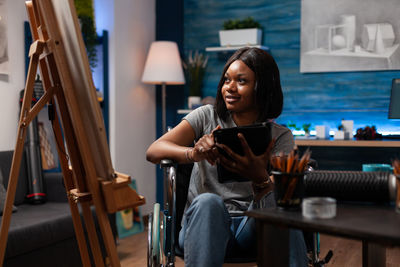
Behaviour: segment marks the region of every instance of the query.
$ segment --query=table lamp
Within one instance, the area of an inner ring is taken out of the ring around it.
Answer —
[[[156,41],[151,44],[145,65],[142,78],[142,82],[149,84],[162,84],[162,128],[164,134],[166,131],[166,85],[177,85],[184,84],[185,80],[177,44],[175,42],[167,41]]]

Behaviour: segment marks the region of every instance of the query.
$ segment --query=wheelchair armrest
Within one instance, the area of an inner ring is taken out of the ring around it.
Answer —
[[[160,164],[161,168],[170,167],[174,165],[174,162],[172,160],[168,159],[164,159],[160,161]]]

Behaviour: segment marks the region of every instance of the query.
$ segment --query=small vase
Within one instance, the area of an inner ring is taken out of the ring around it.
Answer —
[[[188,108],[190,109],[194,109],[202,105],[201,101],[201,97],[199,96],[189,96],[188,99]]]
[[[129,209],[121,211],[121,215],[123,223],[123,227],[128,230],[129,228],[130,230],[133,226],[133,211],[132,209]]]

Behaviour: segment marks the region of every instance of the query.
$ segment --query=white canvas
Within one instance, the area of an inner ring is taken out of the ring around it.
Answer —
[[[8,47],[7,26],[7,15],[6,4],[6,0],[0,0],[0,80],[6,81],[8,80],[9,68]]]
[[[399,17],[400,11],[399,0],[302,0],[301,15],[301,49],[300,72],[320,72],[353,71],[392,70],[400,69],[400,21]]]

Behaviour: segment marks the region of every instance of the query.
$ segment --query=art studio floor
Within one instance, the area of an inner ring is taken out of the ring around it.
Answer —
[[[326,235],[321,235],[321,257],[326,255],[328,250],[332,249],[334,254],[332,260],[325,266],[338,267],[361,267],[362,265],[361,258],[362,246],[360,241],[334,237]],[[132,267],[137,266],[142,267],[147,265],[147,231],[146,231],[118,240],[118,252],[122,267]],[[392,248],[387,249],[387,260],[386,267],[400,267],[400,247]],[[184,265],[182,259],[178,258],[176,260],[176,267],[183,267]],[[252,265],[240,265],[237,264],[233,265],[226,265],[229,266],[254,266]]]

